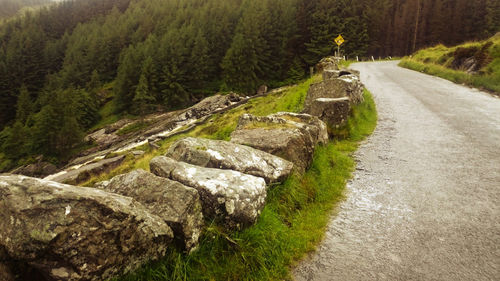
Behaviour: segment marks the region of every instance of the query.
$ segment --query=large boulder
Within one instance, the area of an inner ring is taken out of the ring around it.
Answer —
[[[326,80],[316,83],[312,84],[309,89],[306,98],[304,108],[305,112],[307,112],[317,98],[336,98],[349,97],[351,103],[356,104],[363,102],[363,86],[359,79],[356,75],[352,74],[347,74],[334,79],[330,79]]]
[[[180,243],[189,251],[196,248],[203,224],[203,218],[200,200],[197,190],[186,186],[178,182],[157,176],[140,169],[131,172],[113,177],[110,181],[101,182],[95,185],[95,187],[111,192],[134,198],[148,208],[150,212],[160,217],[171,227],[174,232],[175,240]]]
[[[149,260],[154,260],[163,257],[173,237],[172,229],[160,218],[152,214],[141,204],[131,198],[106,192],[98,189],[66,185],[55,182],[15,175],[1,175],[0,180],[0,247],[4,247],[11,260],[28,264],[50,280],[105,280],[135,269]]]
[[[263,178],[248,175],[235,171],[201,167],[182,162],[163,156],[153,158],[150,162],[150,168],[153,173],[159,176],[169,178],[194,188],[198,190],[202,203],[204,217],[220,219],[230,229],[240,229],[255,222],[264,206],[266,195],[266,184]]]
[[[329,139],[328,136],[326,124],[316,116],[305,113],[279,112],[268,116],[271,120],[277,118],[285,119],[288,124],[292,124],[298,128],[302,130],[306,130],[310,134],[311,140],[315,145],[319,143],[324,145],[327,144]]]
[[[339,64],[340,58],[331,56],[330,57],[326,57],[320,60],[315,66],[316,72],[320,73],[324,71],[325,70],[338,70],[339,68]]]
[[[294,164],[274,155],[250,147],[225,141],[213,140],[189,137],[180,140],[174,143],[167,152],[167,156],[176,160],[204,167],[212,168],[229,169],[264,178],[267,183],[280,182],[287,178],[291,172]]]
[[[318,98],[313,101],[304,111],[305,113],[317,116],[323,121],[331,128],[337,128],[345,124],[349,117],[351,108],[350,104],[350,100],[347,96],[342,98]]]
[[[250,146],[283,158],[294,163],[294,168],[299,172],[304,172],[309,166],[312,160],[315,147],[318,143],[326,143],[328,140],[326,125],[316,117],[304,114],[283,113],[279,113],[263,117],[255,116],[249,114],[245,114],[240,117],[237,128],[231,135],[231,142]]]
[[[359,79],[360,75],[360,72],[356,70],[350,69],[325,69],[322,74],[323,80],[335,79],[345,75],[354,75],[358,77]]]
[[[79,165],[73,169],[69,169],[56,174],[45,177],[46,180],[49,180],[64,183],[74,184],[78,184],[86,181],[93,176],[102,174],[111,170],[115,168],[121,164],[126,157],[123,155],[97,161],[92,163]]]

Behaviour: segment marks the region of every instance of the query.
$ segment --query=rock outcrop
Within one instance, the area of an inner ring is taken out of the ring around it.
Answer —
[[[240,96],[234,93],[231,93],[227,95],[221,95],[219,94],[205,98],[198,103],[187,109],[180,115],[178,116],[177,120],[183,120],[191,118],[200,118],[207,115],[211,114],[216,111],[222,109],[227,108],[227,107],[244,99]]]
[[[152,214],[141,204],[131,198],[106,192],[98,189],[71,186],[49,181],[15,175],[1,175],[0,180],[0,247],[4,247],[9,257],[13,260],[27,264],[51,280],[105,280],[135,269],[143,263],[160,258],[164,255],[173,237],[172,229],[160,218]]]
[[[111,130],[108,128],[104,128],[87,135],[84,139],[84,141],[89,142],[95,143],[100,149],[106,149],[118,140],[121,138],[118,135],[114,133],[117,130]]]
[[[326,124],[316,116],[311,115],[302,113],[283,112],[279,112],[274,114],[269,115],[269,117],[274,118],[280,118],[284,119],[288,122],[299,128],[304,129],[309,133],[312,139],[310,140],[315,144],[327,144],[329,139],[327,131]]]
[[[166,178],[160,177],[140,169],[131,172],[113,177],[110,181],[101,182],[96,184],[95,187],[110,192],[134,198],[148,208],[150,212],[160,217],[171,227],[174,232],[175,240],[179,242],[188,252],[197,247],[203,224],[203,218],[200,200],[197,190]]]
[[[264,117],[260,117],[247,114],[242,115],[239,120],[237,128],[231,135],[231,142],[249,146],[272,154],[283,158],[292,162],[296,170],[303,173],[309,166],[312,160],[315,147],[318,143],[326,143],[328,140],[326,125],[316,117],[304,114],[280,113]]]
[[[309,114],[316,116],[327,124],[333,128],[337,128],[345,124],[349,117],[350,112],[351,108],[350,104],[350,100],[347,96],[342,98],[317,98],[303,111]]]
[[[344,75],[337,78],[325,80],[324,81],[312,84],[309,89],[306,98],[304,108],[304,112],[308,112],[309,109],[316,99],[321,98],[336,98],[349,97],[351,103],[356,104],[363,102],[363,86],[359,79],[356,75],[352,74],[347,74],[349,75]]]
[[[39,162],[31,164],[26,165],[15,169],[9,173],[33,177],[44,177],[51,174],[55,173],[57,171],[57,167],[54,165],[50,163],[42,161],[39,161]]]
[[[320,60],[315,66],[316,72],[321,72],[328,69],[337,70],[339,69],[338,63],[340,58],[335,57],[331,56],[332,57],[326,57]]]
[[[167,156],[176,160],[203,167],[225,169],[233,170],[263,178],[269,183],[280,182],[287,178],[291,172],[293,167],[292,163],[281,158],[265,152],[246,146],[224,141],[188,137],[180,140],[172,144],[166,155]]]
[[[153,158],[150,162],[150,168],[153,173],[159,176],[169,178],[198,190],[202,204],[204,216],[208,218],[215,218],[220,220],[230,229],[240,229],[255,222],[264,206],[266,197],[266,185],[264,179],[235,171],[201,167],[182,162],[177,161],[167,157],[161,156]]]
[[[325,69],[322,74],[323,80],[326,80],[338,78],[345,75],[354,75],[358,77],[359,79],[360,75],[360,72],[356,70],[350,69]]]
[[[111,170],[121,164],[126,157],[123,155],[112,157],[112,158],[100,160],[96,162],[81,166],[72,170],[65,171],[45,178],[45,179],[63,183],[78,184],[84,182],[94,175],[98,175]]]

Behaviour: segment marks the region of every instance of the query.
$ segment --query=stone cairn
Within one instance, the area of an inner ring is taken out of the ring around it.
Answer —
[[[105,280],[134,270],[145,263],[163,257],[170,246],[181,247],[188,253],[196,249],[203,230],[205,219],[214,220],[229,230],[243,229],[255,223],[265,205],[269,184],[283,182],[292,172],[303,173],[311,165],[315,146],[328,143],[327,126],[340,126],[347,120],[351,105],[362,102],[362,85],[359,81],[359,73],[349,70],[338,70],[326,59],[322,67],[324,80],[310,87],[302,114],[283,112],[261,117],[245,114],[240,117],[236,130],[231,134],[231,142],[198,138],[184,138],[172,144],[167,153],[150,160],[150,171],[136,170],[96,184],[93,188],[68,185],[52,181],[11,174],[0,174],[0,280],[31,279],[33,275],[40,280]]]

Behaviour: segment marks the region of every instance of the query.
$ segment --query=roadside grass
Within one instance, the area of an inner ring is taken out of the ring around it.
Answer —
[[[421,72],[440,77],[456,83],[463,84],[494,92],[500,95],[500,36],[497,35],[487,40],[476,42],[470,42],[457,46],[451,47],[447,47],[441,44],[430,48],[424,49],[418,51],[410,57],[404,57],[399,64],[400,66]],[[484,59],[485,65],[475,74],[470,74],[461,69],[453,69],[452,66],[455,57],[467,52],[475,52],[478,57]],[[488,48],[487,42],[492,42]]]
[[[342,140],[335,140],[324,146],[317,147],[311,167],[304,175],[295,174],[283,183],[269,187],[266,205],[260,217],[255,225],[240,232],[228,233],[212,222],[207,222],[208,226],[201,238],[199,249],[187,256],[178,249],[170,249],[168,254],[161,260],[144,266],[134,273],[115,279],[120,281],[143,280],[276,280],[291,279],[289,268],[308,252],[313,250],[323,237],[332,210],[341,199],[347,181],[351,176],[355,163],[351,155],[357,149],[359,141],[371,133],[375,129],[377,116],[374,102],[369,92],[364,90],[365,102],[353,108],[353,114],[346,127],[349,136]],[[177,136],[165,142],[156,154],[164,152],[173,140],[189,135],[226,138],[240,115],[246,112],[258,115],[264,115],[285,110],[299,112],[302,108],[304,97],[311,82],[319,78],[315,77],[282,93],[253,100],[245,106],[211,118],[207,123],[182,136]],[[154,152],[149,152],[134,166],[146,166]]]

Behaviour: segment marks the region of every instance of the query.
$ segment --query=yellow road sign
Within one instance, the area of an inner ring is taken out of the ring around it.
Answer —
[[[344,43],[344,39],[340,34],[338,37],[334,39],[335,43],[339,46]]]

